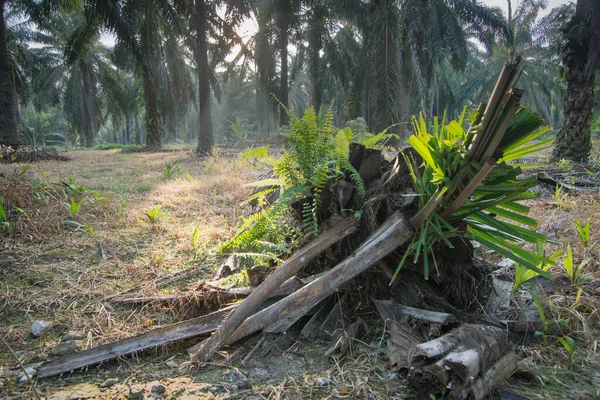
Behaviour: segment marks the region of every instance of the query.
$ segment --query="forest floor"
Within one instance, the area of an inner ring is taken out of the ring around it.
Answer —
[[[256,336],[221,351],[215,361],[201,370],[181,371],[176,366],[189,359],[185,351],[195,340],[169,345],[82,371],[37,381],[35,385],[17,386],[18,365],[13,352],[27,364],[43,361],[68,331],[77,335],[80,348],[87,349],[202,314],[202,309],[172,305],[117,305],[105,299],[131,289],[143,296],[174,295],[212,277],[221,260],[211,251],[234,234],[241,216],[248,215],[250,208],[240,205],[252,191],[243,185],[256,179],[265,170],[240,156],[238,151],[218,149],[209,157],[199,158],[190,149],[181,148],[159,153],[139,153],[116,150],[69,150],[69,161],[44,161],[28,164],[0,164],[0,192],[13,224],[9,234],[0,232],[0,335],[6,343],[0,343],[0,398],[32,398],[67,399],[90,398],[236,398],[240,399],[325,398],[361,398],[370,399],[411,398],[403,375],[390,371],[385,350],[385,328],[383,322],[376,323],[352,353],[339,358],[324,356],[330,342],[305,342],[295,334]],[[512,378],[503,389],[535,399],[600,398],[600,337],[598,285],[594,283],[577,298],[573,292],[549,298],[550,318],[568,320],[577,346],[572,362],[556,338],[537,338],[519,343],[519,354],[538,376],[529,382]],[[540,221],[539,230],[564,247],[571,242],[576,262],[590,258],[585,271],[595,273],[592,284],[600,278],[600,194],[577,195],[557,191],[532,202],[532,216]],[[577,236],[575,219],[583,220],[591,219],[591,243],[584,249]],[[37,339],[29,332],[35,320],[51,322],[53,327]],[[167,286],[159,286],[160,281],[183,271],[187,277]],[[91,230],[76,229],[63,223],[70,219]],[[230,279],[230,283],[247,284],[244,277]],[[73,203],[83,200],[80,210],[75,214]],[[563,273],[556,266],[555,275]],[[156,218],[148,217],[155,210]]]

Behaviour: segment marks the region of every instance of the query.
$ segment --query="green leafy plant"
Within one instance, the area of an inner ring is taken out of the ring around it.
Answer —
[[[4,197],[0,195],[0,230],[9,231],[11,231],[10,230],[12,226],[8,219],[6,212],[4,208]]]
[[[558,183],[555,188],[555,190],[553,194],[553,198],[556,204],[559,208],[564,208],[569,201],[569,197],[568,193],[564,192],[563,191],[562,187]]]
[[[68,177],[66,181],[61,181],[64,186],[67,193],[79,195],[83,194],[87,191],[86,187],[82,184],[79,185],[75,183],[74,179],[70,177]]]
[[[564,172],[571,172],[573,169],[574,165],[572,160],[562,159],[557,162],[557,166]]]
[[[86,191],[89,193],[93,196],[92,202],[97,203],[101,203],[109,201],[110,200],[106,197],[101,196],[99,192],[98,191],[88,190]]]
[[[517,180],[521,170],[519,166],[508,162],[546,148],[550,145],[552,139],[529,143],[549,130],[544,125],[544,120],[527,108],[519,107],[511,120],[497,124],[506,126],[504,135],[490,131],[483,135],[481,119],[485,108],[481,107],[470,116],[470,127],[466,132],[463,128],[466,112],[465,108],[458,120],[446,122],[445,114],[441,122],[435,117],[432,126],[428,126],[423,117],[413,118],[414,133],[407,141],[423,159],[423,170],[415,167],[412,160],[405,156],[414,184],[420,211],[414,218],[420,227],[415,235],[397,269],[394,278],[408,258],[412,256],[412,262],[423,262],[424,277],[428,278],[431,262],[436,262],[433,252],[434,246],[441,241],[452,248],[448,239],[458,233],[457,226],[466,225],[466,236],[475,241],[529,269],[551,280],[551,275],[537,266],[541,264],[552,264],[552,260],[523,248],[524,242],[535,243],[546,240],[545,236],[529,228],[536,228],[537,221],[527,216],[529,208],[517,201],[535,198],[536,194],[528,191],[536,184],[535,178]],[[501,216],[503,220],[496,219],[494,215]],[[498,152],[495,146],[503,151]]]
[[[65,219],[64,224],[72,228],[76,231],[84,231],[88,233],[94,240],[94,241],[98,242],[98,240],[95,231],[88,225],[81,224],[75,221],[70,220],[66,220]]]
[[[159,220],[165,216],[164,211],[160,205],[158,205],[154,207],[150,207],[145,210],[146,214],[147,217],[152,224],[155,224]]]
[[[200,241],[201,237],[200,232],[200,225],[197,225],[194,229],[192,236],[192,248],[196,251],[199,249],[200,245]]]
[[[181,173],[181,168],[176,164],[180,161],[179,160],[175,160],[175,161],[171,163],[167,163],[163,171],[163,176],[168,179],[170,179],[177,174]]]
[[[584,247],[588,247],[590,238],[590,223],[591,219],[588,219],[584,225],[578,220],[580,219],[576,219],[576,226],[578,234],[581,240]]]
[[[570,244],[568,244],[567,251],[567,255],[563,259],[563,266],[569,278],[570,282],[574,285],[580,285],[584,283],[589,280],[593,276],[590,274],[585,274],[584,271],[585,266],[592,260],[588,258],[584,260],[575,268],[572,250]]]
[[[228,140],[236,142],[236,141],[240,141],[247,140],[248,137],[247,132],[250,127],[240,117],[236,116],[233,120],[229,120],[229,129],[226,134]]]
[[[70,199],[70,203],[64,203],[64,205],[67,210],[70,214],[73,219],[77,218],[80,208],[83,203],[83,199],[78,201],[73,200],[75,199]]]
[[[576,343],[572,337],[568,336],[565,336],[558,338],[559,341],[563,347],[567,352],[569,357],[569,369],[573,368],[572,367],[574,357],[576,350]]]
[[[524,267],[519,264],[515,264],[515,275],[513,289],[513,293],[516,293],[521,287],[524,284],[530,280],[540,275],[537,271]],[[548,257],[554,264],[558,259],[559,257],[564,254],[564,251],[558,251]],[[537,248],[537,252],[542,258],[544,255],[543,242],[538,241]],[[544,272],[548,272],[552,264],[546,264],[542,263],[537,267]]]

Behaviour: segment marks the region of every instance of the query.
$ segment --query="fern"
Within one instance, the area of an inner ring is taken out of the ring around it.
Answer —
[[[237,252],[236,254],[262,262],[276,259],[300,233],[311,236],[317,236],[319,231],[318,216],[322,206],[322,193],[326,186],[348,176],[355,186],[361,198],[365,198],[365,185],[357,170],[348,162],[348,156],[350,143],[359,143],[368,148],[381,148],[390,140],[397,136],[383,132],[377,135],[372,135],[367,132],[364,124],[357,120],[349,122],[349,127],[339,130],[333,126],[333,114],[331,106],[320,119],[311,106],[301,118],[293,110],[288,112],[290,119],[289,130],[282,133],[286,144],[286,149],[280,158],[271,157],[268,147],[263,147],[246,150],[242,157],[255,159],[272,167],[276,178],[265,179],[251,183],[247,186],[263,189],[246,200],[245,204],[256,200],[259,207],[267,207],[243,220],[236,236],[222,246],[220,252]],[[291,217],[290,208],[292,203],[301,199],[302,228],[301,232],[289,223]],[[266,195],[280,190],[281,195],[273,204],[267,205]],[[356,125],[359,135],[354,135],[352,127]]]

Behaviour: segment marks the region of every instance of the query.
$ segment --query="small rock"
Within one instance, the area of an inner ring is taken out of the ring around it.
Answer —
[[[502,260],[495,264],[499,268],[513,269],[516,263],[514,261],[507,258],[503,258]]]
[[[250,381],[247,379],[240,379],[240,380],[236,382],[237,386],[240,390],[252,389],[252,385]]]
[[[55,356],[64,356],[72,354],[81,351],[81,347],[74,341],[69,341],[67,342],[61,343],[57,345],[50,350],[50,355]]]
[[[37,374],[36,370],[32,368],[25,368],[25,371],[22,371],[17,377],[17,381],[19,386],[25,385],[29,383],[29,379],[33,379]]]
[[[118,379],[116,379],[112,378],[105,381],[100,385],[100,388],[108,388],[118,383]]]
[[[143,390],[137,391],[130,390],[130,392],[128,398],[130,400],[144,400],[144,392]]]
[[[38,338],[39,337],[44,333],[48,331],[52,328],[53,324],[50,322],[45,321],[41,320],[36,320],[32,325],[31,329],[31,333],[34,337]]]
[[[15,351],[15,354],[18,358],[20,362],[25,364],[29,362],[31,359],[35,357],[35,353],[33,351],[25,350],[18,350],[20,351]]]
[[[249,371],[249,376],[253,379],[263,382],[268,380],[270,378],[270,374],[267,369],[261,368],[254,368]]]
[[[158,384],[160,385],[156,385],[152,386],[151,391],[151,392],[156,393],[160,395],[164,394],[166,392],[166,388],[164,385]]]
[[[177,368],[179,367],[179,363],[177,361],[173,360],[168,360],[167,362],[166,360],[166,365],[172,368]]]
[[[331,385],[331,380],[324,378],[320,378],[315,381],[315,386],[321,386],[319,387],[327,386]]]
[[[65,334],[62,339],[63,342],[77,340],[81,340],[82,338],[83,337],[74,332],[69,332]]]
[[[226,385],[226,389],[229,391],[237,391],[238,389],[238,385],[234,383],[232,384],[228,384]]]

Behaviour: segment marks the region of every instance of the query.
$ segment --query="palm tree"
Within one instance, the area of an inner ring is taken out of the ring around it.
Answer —
[[[465,68],[469,53],[469,37],[465,28],[475,29],[481,32],[501,32],[506,35],[508,30],[505,22],[495,11],[469,0],[370,0],[365,11],[358,14],[367,16],[356,22],[362,41],[363,50],[357,61],[360,67],[353,79],[352,100],[355,104],[347,107],[352,110],[358,110],[357,100],[361,102],[364,116],[371,131],[377,132],[395,125],[392,131],[403,132],[405,127],[397,125],[405,120],[409,111],[432,109],[431,104],[436,102],[439,78],[438,67],[447,61],[455,69]],[[357,95],[362,89],[362,96]]]
[[[439,76],[444,78],[439,82],[444,88],[441,102],[449,110],[457,110],[465,104],[472,102],[476,104],[486,100],[495,83],[494,77],[499,73],[507,59],[514,55],[522,56],[524,68],[519,80],[519,86],[525,90],[525,95],[521,103],[532,108],[545,119],[546,123],[554,127],[561,125],[562,98],[564,91],[563,81],[560,77],[560,60],[556,51],[562,38],[563,22],[569,19],[573,9],[569,4],[553,9],[546,17],[538,18],[540,11],[546,7],[546,0],[521,0],[515,9],[510,8],[506,17],[509,33],[495,41],[488,41],[485,50],[472,45],[464,72],[442,67],[439,72]],[[471,33],[479,36],[478,32]]]
[[[15,113],[15,102],[13,85],[11,84],[10,67],[8,57],[8,53],[6,41],[6,25],[4,16],[5,12],[5,0],[0,0],[0,144],[16,147],[20,146],[20,140],[18,135],[16,118]]]
[[[211,87],[214,91],[218,83],[214,69],[221,62],[235,44],[240,44],[240,40],[235,31],[235,27],[241,23],[244,17],[249,14],[250,6],[247,0],[222,0],[216,1],[198,0],[188,2],[184,1],[180,9],[187,13],[190,17],[192,28],[191,46],[193,50],[193,56],[198,77],[198,84],[199,128],[197,153],[202,154],[208,154],[212,149],[214,142],[214,137],[211,104]],[[224,10],[224,16],[219,15],[220,8]],[[216,43],[209,42],[209,37],[214,39]]]
[[[145,146],[147,150],[157,150],[161,148],[162,142],[161,137],[159,107],[158,106],[158,69],[159,57],[157,53],[157,49],[159,41],[158,36],[158,17],[156,7],[153,1],[142,1],[142,9],[139,15],[141,20],[139,23],[141,47],[144,58],[143,78],[144,98],[144,102],[146,114],[146,142]]]
[[[563,59],[566,70],[567,89],[564,102],[564,124],[557,137],[556,144],[553,154],[554,159],[567,159],[579,162],[586,162],[591,149],[591,123],[594,107],[594,94],[595,74],[600,66],[600,3],[596,0],[577,0],[575,14],[564,30],[565,48]]]

